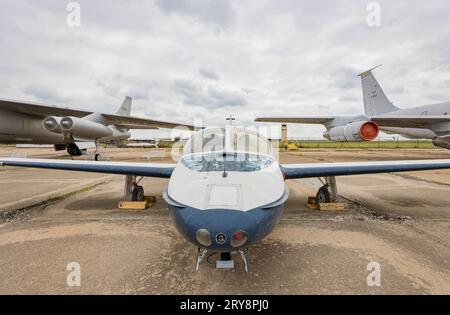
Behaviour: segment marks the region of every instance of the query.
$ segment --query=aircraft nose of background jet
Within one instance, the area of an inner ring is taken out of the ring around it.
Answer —
[[[258,239],[259,231],[259,221],[257,217],[247,212],[243,211],[220,209],[212,210],[198,210],[188,219],[186,223],[190,232],[190,239],[201,246],[209,249],[221,251],[231,251],[236,250],[242,247],[246,247]],[[197,236],[197,232],[202,229],[208,231],[211,238],[211,246],[206,246],[198,243]],[[236,243],[240,244],[239,240],[232,239],[245,237],[248,239],[242,244],[236,247]]]

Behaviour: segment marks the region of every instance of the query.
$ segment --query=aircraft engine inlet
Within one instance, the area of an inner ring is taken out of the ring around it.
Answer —
[[[50,116],[51,117],[47,117],[43,122],[44,128],[49,131],[57,133],[61,133],[61,127],[60,123],[61,119],[60,117],[56,117]]]

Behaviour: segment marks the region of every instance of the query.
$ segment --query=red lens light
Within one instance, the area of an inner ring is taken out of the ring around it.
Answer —
[[[233,238],[238,241],[239,241],[245,238],[246,236],[245,232],[241,231],[238,231],[234,233]]]
[[[231,246],[232,246],[236,248],[237,247],[243,246],[247,241],[248,237],[246,232],[241,230],[240,231],[236,231],[233,235],[231,241],[230,240]]]

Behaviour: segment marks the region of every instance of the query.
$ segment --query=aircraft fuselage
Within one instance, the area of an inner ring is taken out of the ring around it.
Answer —
[[[46,130],[43,124],[43,118],[39,116],[36,116],[0,109],[0,143],[11,144],[60,144],[64,143],[64,136],[61,134],[57,134]]]

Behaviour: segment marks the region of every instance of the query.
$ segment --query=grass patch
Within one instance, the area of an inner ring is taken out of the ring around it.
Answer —
[[[287,145],[291,143],[295,144],[298,148],[305,149],[316,149],[320,148],[341,149],[339,148],[346,149],[438,149],[431,141],[423,140],[413,140],[397,141],[393,140],[389,141],[382,141],[360,142],[335,142],[323,140],[324,141],[288,141],[280,142],[280,149],[285,149]]]

